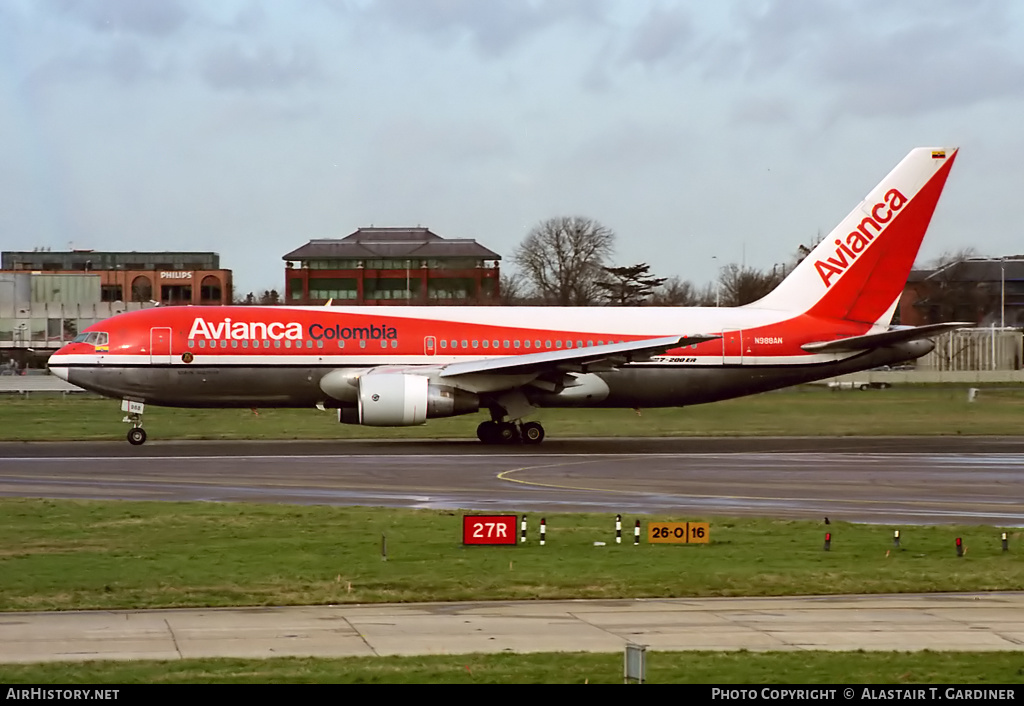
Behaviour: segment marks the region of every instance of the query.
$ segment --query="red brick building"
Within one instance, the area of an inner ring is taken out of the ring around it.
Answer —
[[[219,254],[211,252],[118,252],[86,250],[56,252],[42,251],[3,252],[0,264],[4,270],[19,272],[36,272],[56,274],[88,273],[100,276],[102,302],[143,302],[156,301],[162,304],[223,305],[232,303],[232,271],[220,268]]]
[[[316,239],[285,255],[286,304],[322,305],[329,300],[338,305],[482,305],[498,303],[500,294],[499,255],[471,239],[444,239],[425,228],[371,228],[361,228],[342,239]]]

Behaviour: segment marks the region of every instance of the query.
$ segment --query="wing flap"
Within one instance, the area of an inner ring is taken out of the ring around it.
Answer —
[[[918,339],[932,337],[953,330],[976,326],[971,322],[950,322],[952,323],[932,324],[922,326],[891,329],[883,332],[850,337],[837,340],[804,344],[801,348],[809,352],[818,353],[828,353],[851,352],[874,349]]]
[[[549,351],[512,356],[506,356],[451,363],[441,370],[440,377],[450,378],[462,375],[482,373],[524,375],[553,371],[582,373],[609,370],[627,363],[643,361],[673,349],[718,339],[721,335],[697,335],[661,337],[628,342]]]

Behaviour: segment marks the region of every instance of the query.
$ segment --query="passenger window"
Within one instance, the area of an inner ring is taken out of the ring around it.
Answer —
[[[364,348],[366,347],[366,343],[365,339],[360,339],[360,348]]]
[[[552,344],[550,340],[545,340],[545,348],[550,349],[552,346]]]
[[[281,346],[282,345],[280,340],[275,340],[274,343],[274,347],[279,349]]]
[[[188,347],[190,348],[194,348],[195,346],[195,341],[193,340],[189,340],[188,343]]]
[[[485,349],[489,348],[489,341],[485,339],[485,340],[482,341],[482,345]]]
[[[440,343],[440,348],[444,349],[447,348],[447,340],[441,338]]]
[[[576,343],[576,347],[579,348],[585,347],[582,340],[578,340]]]
[[[317,340],[316,345],[318,349],[322,349],[324,346],[323,340]]]
[[[463,339],[461,344],[463,349],[465,349],[469,347],[468,344],[468,340],[464,339]]]
[[[493,342],[493,346],[495,349],[499,348],[499,342],[498,340],[494,340]],[[507,347],[507,343],[506,341],[506,345]]]
[[[339,338],[338,340],[337,338],[337,344],[339,348],[344,348],[345,346],[345,342],[344,340]]]
[[[503,341],[503,347],[506,349],[510,348],[510,341],[507,339]]]
[[[306,347],[307,349],[311,349],[313,346],[313,342],[311,339],[306,341]]]
[[[472,346],[474,349],[478,348],[479,343],[478,342],[475,338],[472,342]]]
[[[592,340],[588,340],[587,342],[587,346],[591,348],[594,344]]]
[[[520,340],[515,340],[514,343],[514,348],[516,349],[520,348]]]
[[[560,340],[556,340],[555,343],[555,347],[560,349],[561,347],[562,349],[563,342]]]
[[[524,343],[524,348],[528,349],[531,348],[531,344],[530,340],[525,340]]]
[[[199,343],[199,348],[205,348],[205,340],[201,339],[197,342]]]
[[[263,348],[269,348],[270,346],[270,341],[268,340],[263,340]]]
[[[225,340],[221,340],[220,343],[220,347],[222,348],[226,348],[227,346],[227,341]]]
[[[387,347],[387,342],[386,340],[382,340],[380,342],[382,350],[383,349]]]
[[[535,347],[539,349],[542,347],[541,341],[540,340],[536,340],[535,343]]]
[[[231,347],[233,348],[237,348],[238,346],[238,341],[236,340],[232,340],[231,343]]]
[[[391,346],[393,349],[397,349],[398,345],[398,341],[396,339],[392,339],[394,340],[391,340]]]
[[[242,343],[242,348],[243,348],[247,349],[249,345],[248,340],[243,340]]]

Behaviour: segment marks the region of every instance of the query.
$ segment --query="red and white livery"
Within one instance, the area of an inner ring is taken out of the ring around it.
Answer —
[[[540,423],[522,421],[539,408],[583,406],[637,408],[694,405],[747,395],[921,357],[933,348],[932,335],[968,324],[956,323],[916,327],[892,327],[890,321],[956,155],[955,148],[913,149],[775,290],[757,302],[734,308],[388,307],[163,307],[121,314],[92,326],[50,358],[49,367],[56,375],[86,389],[122,400],[132,444],[146,441],[141,419],[146,404],[182,407],[312,407],[336,409],[341,423],[381,426],[418,425],[431,418],[489,411],[491,420],[479,424],[478,437],[486,443],[540,442],[545,435]]]

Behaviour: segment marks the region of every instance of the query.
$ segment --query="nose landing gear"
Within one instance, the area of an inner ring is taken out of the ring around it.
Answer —
[[[122,402],[122,411],[127,413],[122,421],[126,423],[131,423],[132,427],[127,434],[127,439],[130,444],[138,446],[144,444],[147,438],[147,434],[142,427],[142,415],[145,407],[144,403],[125,399]]]

